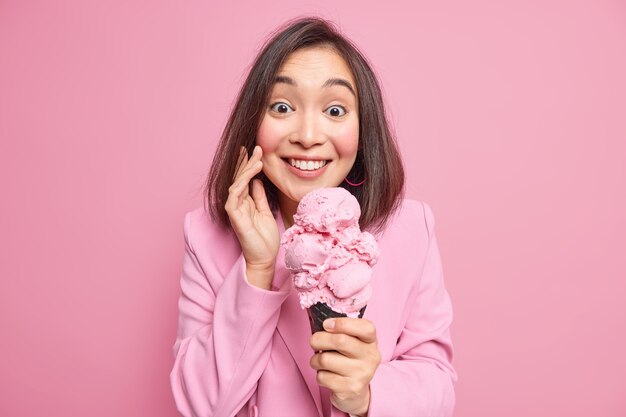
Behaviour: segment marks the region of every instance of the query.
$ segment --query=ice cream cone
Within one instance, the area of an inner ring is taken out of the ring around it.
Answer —
[[[328,305],[324,303],[318,302],[307,309],[311,327],[312,334],[319,331],[324,331],[323,324],[324,320],[329,318],[342,317],[347,317],[347,315],[342,313],[337,312],[331,309]],[[362,318],[364,314],[365,310],[367,306],[364,306],[359,312],[358,318]]]

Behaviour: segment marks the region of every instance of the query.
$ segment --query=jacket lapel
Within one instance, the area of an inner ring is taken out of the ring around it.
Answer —
[[[302,310],[299,304],[297,293],[293,290],[283,304],[281,310],[280,316],[277,327],[279,333],[286,345],[303,377],[317,408],[320,415],[322,415],[322,410],[320,396],[319,387],[316,381],[316,374],[315,370],[311,368],[309,364],[313,351],[308,342],[311,336],[309,321],[306,312]]]
[[[290,289],[290,293],[282,305],[280,315],[277,326],[277,330],[298,367],[314,401],[318,410],[319,416],[323,415],[320,396],[320,391],[316,379],[316,372],[311,368],[309,364],[313,351],[309,344],[311,333],[307,312],[300,307],[298,295],[292,284],[286,282],[291,280],[290,274],[284,264],[284,249],[281,247],[278,254],[275,275],[275,279],[279,282],[283,282],[288,283]],[[280,211],[276,210],[275,215],[281,238],[285,230],[284,225]]]

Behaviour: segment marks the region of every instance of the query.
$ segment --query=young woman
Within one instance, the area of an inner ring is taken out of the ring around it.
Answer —
[[[304,18],[288,23],[267,42],[255,60],[225,128],[212,165],[206,188],[208,210],[201,208],[186,214],[184,226],[186,248],[181,281],[180,313],[171,383],[178,410],[185,416],[400,416],[439,417],[452,415],[456,374],[451,364],[452,350],[449,329],[452,318],[451,302],[444,286],[431,209],[426,204],[402,199],[404,180],[402,163],[387,122],[380,87],[369,64],[355,46],[326,21],[316,18]],[[283,260],[280,237],[291,224],[299,201],[306,193],[317,188],[343,186],[355,196],[362,207],[361,228],[376,234],[381,254],[374,268],[373,293],[363,319],[343,318],[325,320],[325,331],[311,335],[306,311],[302,310]]]

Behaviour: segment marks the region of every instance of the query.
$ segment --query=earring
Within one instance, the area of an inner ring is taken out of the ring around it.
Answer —
[[[344,180],[344,181],[351,186],[356,187],[360,186],[365,183],[366,179],[363,167],[363,159],[361,154],[361,150],[358,150],[357,155],[357,157],[353,166],[350,172],[357,171],[357,173],[363,173],[363,180],[357,183],[354,183],[350,181],[347,177],[347,175]]]
[[[357,183],[353,183],[349,181],[347,177],[344,180],[346,183],[352,186],[356,187],[361,185],[364,184],[365,180],[365,177],[361,182]]]

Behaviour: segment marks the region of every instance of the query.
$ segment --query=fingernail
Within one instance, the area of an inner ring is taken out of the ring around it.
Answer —
[[[325,329],[330,330],[334,329],[335,327],[335,320],[333,319],[328,319],[324,321],[323,325]]]

